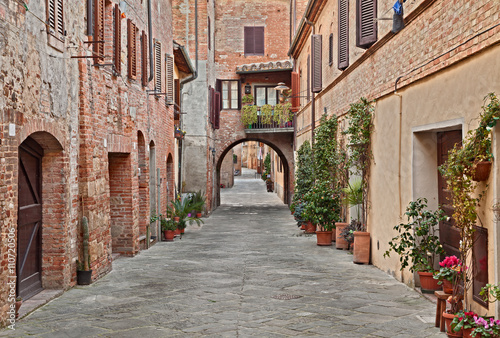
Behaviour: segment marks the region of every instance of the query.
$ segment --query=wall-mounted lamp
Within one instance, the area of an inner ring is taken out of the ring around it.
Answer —
[[[283,90],[284,91],[288,91],[290,88],[286,86],[284,82],[280,82],[274,89],[278,91],[279,91],[280,97],[280,102],[283,102],[284,100]]]
[[[209,149],[212,153],[212,155],[215,159],[216,149],[215,148],[209,147]]]
[[[245,87],[245,94],[251,94],[251,86],[250,84],[246,84]]]

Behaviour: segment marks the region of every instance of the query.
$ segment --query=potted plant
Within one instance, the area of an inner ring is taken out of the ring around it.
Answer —
[[[337,195],[333,195],[333,192],[331,188],[331,182],[327,181],[317,181],[311,190],[305,195],[304,199],[307,203],[304,209],[304,216],[313,223],[317,228],[316,234],[317,238],[317,245],[322,246],[328,246],[332,245],[332,230],[335,225],[335,222],[339,220],[340,208],[340,197]]]
[[[204,221],[199,218],[193,217],[191,213],[192,210],[198,208],[201,202],[195,204],[191,202],[190,198],[186,198],[179,200],[177,199],[171,202],[171,206],[168,207],[167,214],[171,219],[172,217],[176,223],[177,221],[177,226],[181,234],[183,233],[188,221],[190,225],[191,224],[195,223],[199,226]],[[176,220],[176,216],[178,219]]]
[[[175,138],[179,139],[183,139],[186,133],[186,132],[182,130],[177,126],[175,126],[174,135]]]
[[[410,202],[405,212],[408,222],[397,225],[393,228],[399,233],[389,243],[389,249],[384,253],[384,257],[389,257],[391,250],[398,254],[401,265],[400,270],[408,268],[410,272],[416,272],[419,274],[422,292],[433,292],[438,289],[437,280],[433,279],[435,257],[445,253],[436,233],[436,228],[440,222],[446,218],[443,211],[440,209],[434,211],[427,210],[427,199],[423,198],[419,198],[415,201]]]
[[[273,119],[273,113],[274,107],[268,104],[265,104],[260,107],[261,115],[261,123],[264,124],[271,124]]]
[[[451,199],[454,210],[453,219],[459,231],[461,240],[459,248],[462,262],[466,262],[471,257],[474,240],[474,233],[478,218],[478,210],[482,198],[485,194],[487,185],[476,183],[475,174],[477,170],[477,163],[484,161],[491,161],[493,157],[491,151],[491,131],[500,118],[500,100],[491,92],[485,99],[489,99],[489,103],[483,106],[478,127],[469,131],[463,141],[462,145],[458,144],[449,152],[447,160],[439,169],[445,180],[447,188],[451,193]],[[453,303],[452,313],[457,313],[461,304],[458,300],[462,298],[465,303],[463,307],[468,309],[469,298],[467,294],[472,282],[472,269],[463,269],[461,276],[463,294],[454,293],[452,297],[458,301]]]
[[[80,285],[88,285],[92,282],[91,276],[92,278],[92,269],[90,269],[91,263],[90,265],[89,244],[89,235],[88,220],[86,216],[83,216],[82,221],[82,233],[83,239],[82,243],[83,259],[82,261],[76,260],[77,270],[77,283]]]
[[[205,205],[206,200],[206,196],[203,194],[201,190],[198,191],[190,195],[190,202],[193,207],[193,210],[196,215],[197,219],[202,217],[202,211]]]
[[[462,271],[462,263],[457,257],[453,255],[454,256],[447,256],[444,260],[439,263],[440,267],[439,271],[435,273],[433,278],[438,280],[438,284],[442,285],[444,293],[453,294],[453,289],[455,284],[460,281],[460,275]]]
[[[303,204],[303,198],[306,193],[311,189],[314,183],[312,151],[310,144],[308,140],[305,140],[302,144],[297,151],[297,167],[295,173],[295,179],[293,200],[291,205],[291,209],[293,214],[298,203]]]
[[[166,241],[173,241],[175,236],[175,231],[177,227],[176,223],[173,219],[169,219],[161,218],[160,222],[161,224],[161,228],[164,234],[164,237]]]
[[[246,105],[242,107],[242,111],[241,118],[242,122],[245,127],[251,128],[252,124],[257,123],[258,119],[258,110],[257,106],[253,105]]]
[[[292,121],[292,116],[290,108],[291,108],[291,103],[287,102],[283,104],[280,103],[275,106],[273,120],[280,125],[285,125],[286,128],[288,122]]]

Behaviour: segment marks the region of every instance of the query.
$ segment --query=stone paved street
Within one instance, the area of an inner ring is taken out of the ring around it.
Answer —
[[[0,336],[22,337],[26,336],[45,337],[281,337],[321,336],[326,337],[445,337],[433,324],[435,305],[417,293],[373,266],[356,265],[352,263],[352,256],[333,247],[318,247],[314,236],[301,234],[287,208],[274,194],[266,193],[264,182],[245,170],[243,177],[237,178],[235,188],[222,190],[222,204],[200,228],[189,226],[184,237],[171,243],[162,242],[132,258],[120,258],[113,263],[113,271],[90,286],[74,288],[19,321],[15,331],[7,330],[0,331]]]

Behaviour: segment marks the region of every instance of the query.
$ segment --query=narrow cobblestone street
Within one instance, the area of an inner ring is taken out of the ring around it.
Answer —
[[[120,258],[113,263],[113,271],[90,286],[76,287],[17,322],[15,331],[6,329],[0,332],[0,336],[22,337],[26,336],[45,337],[263,337],[313,336],[334,337],[445,337],[433,324],[435,305],[416,292],[374,267],[353,264],[351,255],[331,247],[317,247],[314,236],[302,235],[297,228],[289,211],[274,194],[266,193],[264,181],[254,178],[253,172],[245,171],[244,176],[236,178],[236,187],[222,191],[222,204],[201,228],[188,227],[185,236],[170,243],[162,242],[132,258]]]

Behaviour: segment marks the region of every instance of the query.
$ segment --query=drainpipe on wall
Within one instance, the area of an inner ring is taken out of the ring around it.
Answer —
[[[311,146],[314,145],[315,141],[314,133],[315,129],[315,93],[311,91],[312,96],[311,109]],[[310,25],[312,28],[312,35],[316,34],[315,33],[315,29],[314,24],[306,18],[304,17],[306,24]],[[310,71],[313,72],[313,67],[310,67]],[[312,74],[308,74],[309,77]]]
[[[399,212],[400,218],[402,215],[402,191],[401,176],[402,154],[402,95],[397,92],[397,82],[402,78],[401,76],[396,79],[395,85],[394,94],[399,97],[399,151],[398,158],[399,156],[398,165],[398,182],[399,202]],[[404,284],[404,277],[403,270],[401,270],[400,275],[401,280]]]

